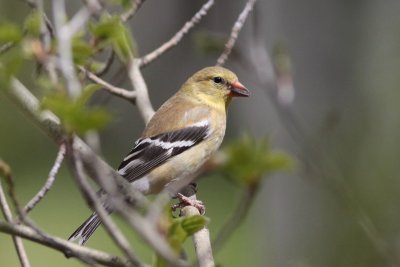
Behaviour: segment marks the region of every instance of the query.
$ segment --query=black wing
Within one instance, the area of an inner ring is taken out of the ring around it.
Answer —
[[[206,123],[200,123],[200,124],[174,131],[160,134],[152,137],[140,139],[136,141],[135,146],[124,159],[118,168],[118,172],[130,182],[142,177],[158,166],[160,165],[169,159],[179,154],[203,141],[209,134],[209,125]]]

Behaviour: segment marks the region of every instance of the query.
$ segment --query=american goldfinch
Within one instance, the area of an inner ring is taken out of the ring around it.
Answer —
[[[160,191],[165,190],[172,194],[176,194],[180,189],[192,182],[194,174],[219,147],[225,135],[227,108],[233,97],[242,96],[249,97],[249,92],[238,80],[237,76],[231,71],[221,67],[207,67],[197,72],[185,82],[177,92],[159,108],[147,125],[141,137],[135,143],[134,147],[123,160],[118,169],[118,173],[130,182],[134,188],[146,195],[159,193]],[[97,214],[93,213],[68,239],[73,240],[79,239],[80,246],[84,244],[102,222]]]

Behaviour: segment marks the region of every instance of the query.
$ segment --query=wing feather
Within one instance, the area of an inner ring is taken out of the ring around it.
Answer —
[[[130,182],[142,177],[158,166],[175,156],[197,145],[209,136],[210,129],[208,122],[202,122],[191,126],[171,132],[164,133],[147,138],[138,139],[134,147],[124,159],[118,168],[118,172]]]

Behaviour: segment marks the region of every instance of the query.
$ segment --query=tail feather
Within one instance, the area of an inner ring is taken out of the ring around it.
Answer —
[[[78,239],[79,239],[79,245],[84,245],[96,229],[100,226],[101,222],[101,220],[97,214],[93,213],[82,225],[78,227],[75,231],[68,239],[70,241],[74,241]]]

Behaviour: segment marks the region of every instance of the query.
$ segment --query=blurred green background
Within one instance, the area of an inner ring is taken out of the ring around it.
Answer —
[[[269,136],[274,147],[291,153],[298,161],[298,167],[294,172],[275,175],[267,178],[245,222],[216,255],[216,261],[223,266],[272,266],[276,267],[353,266],[400,266],[400,163],[400,71],[400,2],[396,0],[371,1],[316,1],[263,0],[257,3],[254,16],[250,17],[239,37],[237,51],[226,65],[237,72],[240,79],[252,92],[251,98],[234,101],[229,116],[227,141],[247,131],[257,137]],[[18,195],[22,204],[28,201],[44,182],[56,156],[56,147],[42,131],[29,122],[13,103],[0,94],[0,157],[12,167]],[[200,53],[196,48],[196,32],[205,31],[226,37],[245,1],[222,0],[217,2],[207,16],[181,44],[144,69],[144,75],[149,87],[153,104],[157,107],[170,96],[191,73],[205,66],[215,64],[216,57]],[[148,0],[130,24],[141,55],[153,50],[169,38],[198,10],[203,2],[182,0],[160,1]],[[75,186],[68,170],[64,166],[52,190],[31,214],[32,218],[49,233],[66,238],[90,212]],[[254,77],[255,70],[248,66],[251,44],[256,34],[271,54],[276,43],[284,44],[291,58],[296,96],[293,103],[283,109],[274,109],[276,101],[269,96],[273,87],[261,86]],[[105,105],[113,115],[113,122],[101,133],[102,155],[112,166],[116,166],[139,135],[144,125],[134,107],[122,100],[101,93],[96,95],[95,102]],[[199,182],[199,197],[206,203],[211,233],[214,237],[236,205],[241,193],[240,189],[220,177],[210,175]],[[26,241],[27,251],[33,266],[82,266],[75,259],[66,260],[62,254]],[[30,9],[21,1],[0,0],[0,20],[21,23]],[[20,266],[9,235],[0,234],[0,266]],[[89,242],[88,246],[119,253],[101,228]],[[135,247],[145,259],[150,260],[152,256],[136,236],[124,228]],[[27,83],[35,77],[34,66],[26,65],[20,78]],[[68,1],[70,11],[81,5],[81,1]],[[129,88],[126,75],[121,73],[120,85]],[[300,127],[293,129],[293,118]]]

